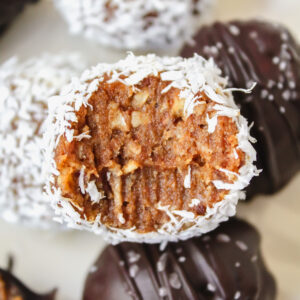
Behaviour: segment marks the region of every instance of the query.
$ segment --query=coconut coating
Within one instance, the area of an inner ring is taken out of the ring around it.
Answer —
[[[47,113],[48,97],[55,95],[66,84],[70,82],[72,76],[77,75],[84,67],[80,57],[74,54],[62,55],[49,55],[45,54],[40,57],[30,59],[21,63],[15,56],[0,66],[0,140],[0,217],[9,222],[26,224],[41,227],[46,227],[57,224],[51,221],[54,215],[50,206],[45,199],[43,188],[44,182],[41,168],[43,159],[42,150],[44,123]]]

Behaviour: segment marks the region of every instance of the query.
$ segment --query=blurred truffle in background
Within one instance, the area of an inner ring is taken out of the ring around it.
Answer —
[[[35,3],[39,1],[37,0],[1,0],[0,3],[0,35],[5,29],[13,20],[24,8],[27,4],[31,3]]]
[[[50,55],[46,54],[39,57],[30,59],[22,63],[15,57],[11,58],[0,66],[0,184],[0,218],[12,223],[18,223],[45,228],[57,224],[51,221],[54,215],[43,194],[43,187],[44,183],[41,168],[43,159],[41,150],[43,129],[48,107],[48,98],[57,94],[64,85],[70,82],[71,78],[79,73],[85,66],[80,56],[76,54],[60,55]]]
[[[299,44],[285,27],[265,21],[250,20],[242,22],[237,21],[226,23],[216,23],[210,26],[203,27],[194,37],[194,44],[185,46],[180,54],[185,57],[189,57],[197,53],[207,58],[211,56],[223,71],[223,75],[228,77],[230,85],[235,88],[249,88],[255,82],[256,86],[251,93],[247,94],[238,91],[234,92],[235,101],[241,108],[241,112],[248,120],[254,124],[251,133],[257,140],[255,146],[258,156],[258,168],[263,169],[262,173],[252,181],[247,190],[248,199],[257,194],[268,194],[276,192],[289,182],[300,169],[300,53]]]
[[[67,22],[71,33],[76,34],[80,34],[95,42],[112,47],[125,49],[158,50],[168,48],[180,47],[184,41],[188,40],[198,27],[207,17],[213,5],[214,0],[149,0],[145,1],[135,0],[113,0],[109,1],[99,0],[53,0],[57,7]]]
[[[26,285],[13,275],[12,272],[13,261],[11,258],[9,268],[6,270],[0,268],[0,299],[3,300],[55,300],[56,289],[46,294],[38,294],[29,289]]]

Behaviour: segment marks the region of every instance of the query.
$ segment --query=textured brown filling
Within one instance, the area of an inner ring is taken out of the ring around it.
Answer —
[[[82,107],[77,114],[78,122],[72,124],[75,136],[87,131],[91,135],[90,139],[74,140],[70,143],[62,136],[57,147],[55,160],[60,173],[55,184],[60,187],[64,196],[71,199],[73,205],[81,208],[80,214],[91,221],[101,212],[101,223],[112,227],[125,229],[135,226],[139,233],[155,231],[169,220],[168,216],[157,208],[158,202],[163,206],[170,206],[170,210],[184,210],[191,211],[198,215],[204,215],[208,206],[222,200],[228,191],[216,189],[211,180],[221,180],[228,182],[235,180],[235,176],[229,180],[218,168],[224,168],[236,173],[244,163],[244,153],[238,149],[237,130],[235,123],[229,117],[219,117],[215,132],[208,134],[206,118],[207,114],[212,117],[214,103],[204,95],[199,94],[200,104],[195,107],[192,115],[186,119],[183,111],[184,99],[180,99],[178,89],[173,88],[166,93],[161,93],[168,83],[161,81],[159,77],[148,77],[134,89],[119,82],[102,84],[88,101],[94,109]],[[93,203],[88,193],[82,195],[79,184],[79,178],[81,167],[85,165],[85,186],[89,182],[95,180],[99,191],[104,191],[104,197],[97,203]],[[185,188],[183,181],[191,168],[191,188]],[[200,204],[193,207],[189,206],[194,198],[202,200]]]

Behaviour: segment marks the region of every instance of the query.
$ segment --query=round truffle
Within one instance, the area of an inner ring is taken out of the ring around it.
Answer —
[[[209,10],[211,0],[149,0],[145,1],[135,0],[97,0],[93,1],[79,0],[53,0],[57,7],[69,25],[70,32],[74,34],[81,34],[91,40],[107,46],[111,46],[116,48],[152,50],[179,47],[187,40],[191,37],[200,24],[201,20]]]
[[[257,140],[255,147],[258,154],[258,168],[263,169],[261,175],[253,180],[248,189],[248,198],[258,193],[274,193],[283,187],[300,170],[300,50],[299,46],[287,29],[279,25],[260,21],[253,20],[244,22],[217,23],[203,28],[194,37],[195,42],[194,46],[185,46],[181,52],[184,57],[189,57],[197,53],[206,57],[212,57],[217,65],[222,69],[223,75],[228,77],[231,86],[239,88],[245,88],[256,82],[256,86],[251,94],[245,94],[238,92],[234,92],[234,99],[241,109],[242,114],[247,118],[249,122],[254,122],[253,129],[253,135]]]
[[[275,300],[276,288],[275,281],[265,266],[260,251],[260,238],[256,230],[246,222],[236,219],[231,219],[209,234],[182,242],[169,244],[163,250],[157,245],[152,245],[129,243],[122,243],[116,246],[107,247],[92,267],[86,280],[83,299],[88,300],[100,299],[113,300],[130,300],[134,299],[153,300],[170,299],[193,300],[209,300],[218,299],[223,300],[242,299]]]
[[[226,79],[219,76],[220,71],[213,63],[198,56],[188,59],[176,58],[160,58],[154,55],[136,57],[131,54],[126,59],[113,64],[101,64],[83,73],[80,79],[76,79],[62,94],[51,101],[45,139],[46,169],[49,175],[47,192],[57,212],[69,225],[103,234],[111,242],[129,241],[150,242],[184,239],[212,230],[222,221],[235,214],[237,200],[243,196],[242,190],[257,172],[253,164],[256,154],[251,144],[247,122],[241,115],[233,100],[230,90],[226,89]]]
[[[11,23],[14,18],[23,10],[26,4],[31,3],[37,2],[39,0],[1,0],[0,3],[0,34],[2,33],[9,23]]]
[[[69,83],[72,76],[79,74],[84,67],[78,55],[44,55],[38,58],[33,58],[21,63],[15,56],[0,66],[0,184],[0,217],[9,222],[18,222],[34,226],[47,227],[52,223],[53,211],[43,194],[44,181],[41,172],[41,167],[43,159],[42,150],[42,134],[47,113],[48,97],[55,95],[64,85]]]
[[[27,287],[9,271],[1,269],[0,270],[0,299],[3,300],[54,300],[55,298],[55,291],[45,294],[44,295],[38,294],[32,291]]]

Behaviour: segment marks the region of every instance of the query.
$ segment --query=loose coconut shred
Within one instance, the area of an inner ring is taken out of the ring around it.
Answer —
[[[148,1],[139,0],[54,0],[54,2],[61,13],[69,24],[70,32],[74,34],[81,34],[92,41],[117,48],[132,49],[161,49],[179,47],[184,42],[188,40],[199,26],[208,17],[213,0],[146,0]]]
[[[196,55],[191,59],[160,57],[150,55],[137,57],[130,53],[127,58],[114,64],[100,64],[83,73],[80,79],[74,79],[61,95],[51,98],[45,138],[45,168],[49,177],[47,193],[61,221],[65,221],[69,226],[102,234],[109,242],[131,241],[155,243],[163,241],[174,241],[200,235],[214,229],[219,224],[235,214],[237,201],[245,196],[242,191],[249,183],[252,177],[258,173],[253,163],[257,156],[252,146],[247,121],[243,118],[234,102],[230,89],[226,89],[227,82],[212,60],[207,61]]]
[[[14,57],[10,59],[0,66],[0,184],[0,217],[9,222],[15,223],[20,222],[27,225],[47,228],[58,224],[52,221],[54,214],[52,209],[43,193],[44,181],[41,172],[41,167],[43,159],[42,148],[44,122],[47,114],[47,98],[57,94],[63,85],[70,83],[72,76],[77,75],[86,67],[79,56],[74,54],[50,56],[46,54],[38,58],[33,58],[21,63]]]

